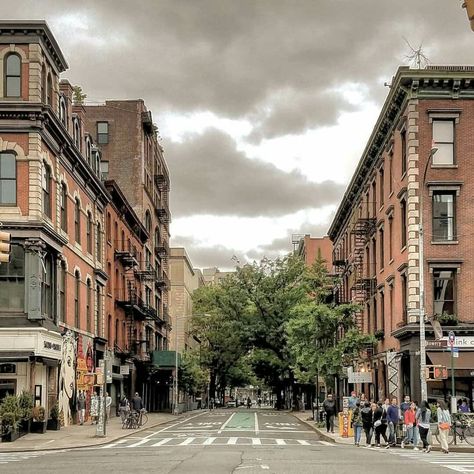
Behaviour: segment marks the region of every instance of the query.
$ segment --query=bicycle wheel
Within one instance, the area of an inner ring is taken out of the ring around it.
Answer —
[[[141,417],[141,426],[145,425],[148,421],[148,418],[146,414],[142,414]]]
[[[464,442],[464,441],[469,445],[474,445],[474,433],[472,429],[473,428],[465,427],[462,430],[462,442]]]

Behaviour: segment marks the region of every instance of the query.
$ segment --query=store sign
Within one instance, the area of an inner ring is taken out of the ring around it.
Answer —
[[[455,335],[453,347],[464,348],[469,348],[474,349],[474,336],[456,336]],[[448,341],[448,337],[444,337],[442,340]]]
[[[130,366],[128,365],[121,365],[120,368],[120,375],[129,375],[130,373]]]
[[[449,342],[445,339],[443,340],[438,340],[430,341],[426,341],[425,345],[426,349],[443,349],[447,347],[447,342]]]
[[[348,382],[351,383],[372,383],[372,372],[353,372],[348,374]]]
[[[348,438],[349,434],[349,397],[343,397],[343,416],[342,414],[343,422],[342,437],[344,438]]]

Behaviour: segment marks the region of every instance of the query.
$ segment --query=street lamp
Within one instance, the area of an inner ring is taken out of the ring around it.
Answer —
[[[419,308],[420,355],[421,401],[427,400],[426,362],[426,345],[425,322],[425,306],[424,302],[425,298],[424,277],[424,238],[423,215],[423,195],[427,171],[429,165],[434,155],[438,150],[434,142],[433,143],[423,173],[419,196],[419,259],[418,263],[419,269],[419,281],[420,289],[419,293],[420,297]]]

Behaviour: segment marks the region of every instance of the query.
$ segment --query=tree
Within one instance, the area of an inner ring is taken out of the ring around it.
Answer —
[[[87,94],[83,93],[82,88],[83,87],[78,86],[74,86],[73,89],[73,101],[74,105],[82,105],[87,97]]]
[[[181,365],[179,369],[179,388],[185,392],[192,395],[198,394],[206,389],[208,378],[208,373],[203,367],[200,362],[200,355],[198,349],[186,351],[181,355]]]

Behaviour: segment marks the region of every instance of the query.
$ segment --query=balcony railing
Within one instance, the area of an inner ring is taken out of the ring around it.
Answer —
[[[121,262],[124,266],[131,267],[137,266],[138,264],[137,256],[136,255],[133,251],[129,250],[122,250],[116,249],[114,253],[115,258]]]
[[[159,173],[158,174],[154,174],[154,178],[155,184],[160,190],[164,190],[168,188],[169,186],[169,180],[166,174]]]
[[[141,281],[151,281],[156,280],[157,276],[156,270],[154,268],[150,266],[146,266],[146,268],[144,269],[136,269],[134,273],[137,278]]]
[[[164,241],[159,242],[158,245],[155,246],[155,253],[161,257],[159,258],[167,258],[169,254],[169,246],[168,242]]]
[[[166,224],[168,224],[170,219],[170,214],[168,209],[164,207],[159,207],[161,208],[156,208],[156,212],[157,216],[161,223]]]

